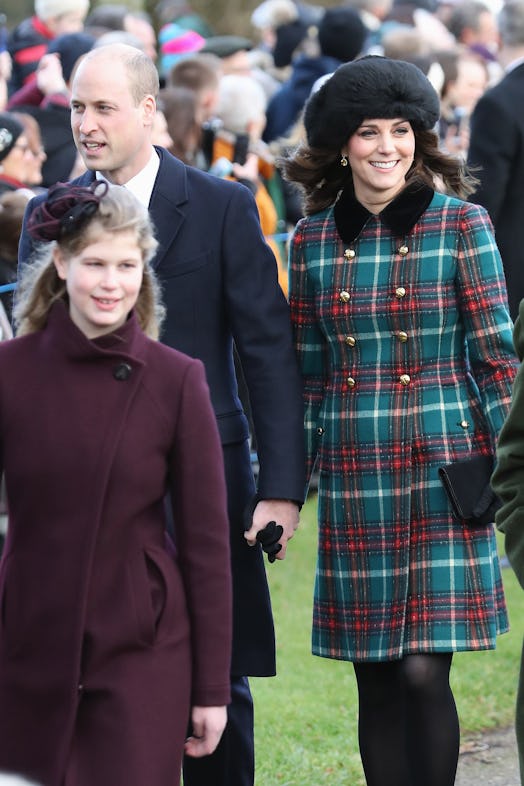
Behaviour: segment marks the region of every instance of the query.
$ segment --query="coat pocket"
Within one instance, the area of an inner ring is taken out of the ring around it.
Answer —
[[[140,550],[132,553],[129,559],[127,573],[130,596],[134,607],[137,639],[141,643],[150,647],[155,642],[158,618],[161,616],[165,602],[165,589],[161,574],[152,567],[152,563],[144,552]]]
[[[128,581],[135,613],[138,641],[148,647],[173,637],[177,638],[187,636],[189,628],[184,588],[178,569],[172,557],[160,548],[148,547],[144,550],[138,551],[131,556],[128,566]]]

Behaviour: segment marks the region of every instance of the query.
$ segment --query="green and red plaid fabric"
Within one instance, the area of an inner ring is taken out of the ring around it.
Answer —
[[[508,627],[493,526],[470,530],[454,520],[436,470],[443,464],[481,454],[493,453],[497,436],[509,408],[516,363],[502,265],[487,213],[477,206],[435,192],[430,205],[407,234],[397,237],[380,217],[370,215],[353,244],[344,243],[337,232],[331,208],[299,221],[293,236],[290,257],[290,302],[297,350],[305,385],[305,431],[309,474],[315,465],[319,473],[319,541],[313,617],[313,653],[322,656],[353,661],[394,659],[413,652],[436,652],[494,648],[496,635]]]

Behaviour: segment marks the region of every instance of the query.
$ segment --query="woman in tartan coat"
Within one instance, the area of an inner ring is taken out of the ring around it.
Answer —
[[[305,113],[306,143],[282,164],[285,176],[302,188],[307,216],[298,223],[293,237],[290,264],[290,298],[297,350],[305,383],[305,427],[309,474],[316,463],[319,473],[319,537],[313,625],[313,654],[353,661],[359,689],[359,740],[364,769],[369,786],[448,786],[454,783],[459,743],[458,719],[448,679],[453,651],[494,648],[496,635],[508,628],[493,526],[470,528],[454,519],[438,474],[438,467],[460,459],[493,453],[497,435],[508,409],[516,364],[502,266],[485,210],[434,190],[435,175],[447,190],[465,197],[472,185],[457,161],[442,154],[432,129],[439,115],[439,99],[424,74],[411,64],[370,56],[340,67],[308,102]]]

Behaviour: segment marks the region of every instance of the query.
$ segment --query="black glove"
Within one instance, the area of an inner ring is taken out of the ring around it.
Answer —
[[[257,533],[256,539],[260,543],[262,548],[268,555],[268,560],[271,564],[274,562],[278,553],[283,546],[278,542],[283,533],[283,529],[282,525],[277,525],[275,521],[269,521],[265,527]],[[255,508],[260,500],[256,494],[246,507],[244,514],[244,526],[246,531],[250,529],[252,525],[252,519]]]
[[[282,525],[277,525],[275,521],[269,521],[265,527],[257,533],[256,539],[261,544],[262,548],[268,555],[268,560],[271,564],[274,562],[278,553],[282,549],[282,545],[278,542],[282,536],[283,530]]]

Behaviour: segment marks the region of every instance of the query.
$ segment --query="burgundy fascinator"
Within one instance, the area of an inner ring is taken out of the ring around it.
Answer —
[[[95,181],[90,187],[76,186],[66,183],[58,183],[49,188],[46,199],[36,206],[28,220],[27,229],[33,241],[55,241],[77,232],[97,212],[100,201],[109,189],[106,181]]]

